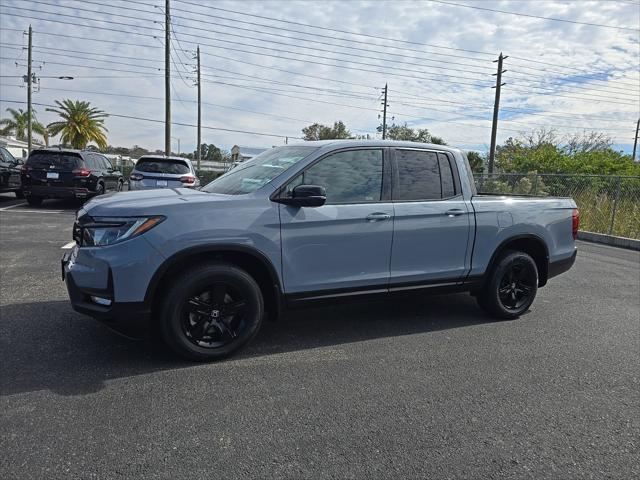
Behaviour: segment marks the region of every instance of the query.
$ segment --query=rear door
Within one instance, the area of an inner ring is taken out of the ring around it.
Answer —
[[[285,192],[300,184],[324,186],[328,195],[325,205],[318,207],[296,207],[280,204],[283,279],[286,293],[302,296],[337,295],[359,291],[387,292],[392,236],[393,206],[390,201],[385,179],[390,170],[385,166],[384,148],[347,150],[329,154],[310,166],[287,185]]]
[[[80,155],[73,152],[39,151],[34,151],[29,157],[26,163],[26,167],[28,176],[27,180],[34,185],[40,186],[63,187],[73,187],[75,184],[75,177],[74,170],[82,168],[84,164]]]
[[[463,198],[458,174],[454,158],[446,153],[415,149],[395,149],[393,158],[394,168],[393,198],[394,202],[394,229],[391,262],[391,289],[411,288],[435,284],[457,283],[466,272],[470,261],[467,250],[470,231],[470,213]]]
[[[103,155],[95,154],[99,163],[102,167],[106,190],[111,191],[117,189],[117,176],[114,172],[113,166],[107,158]]]
[[[184,176],[191,175],[191,169],[186,161],[177,159],[155,158],[141,158],[136,164],[135,171],[143,177],[139,185],[144,188],[178,188],[183,186],[180,179]]]

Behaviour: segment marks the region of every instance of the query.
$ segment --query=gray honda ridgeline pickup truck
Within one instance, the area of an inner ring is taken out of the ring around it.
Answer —
[[[468,161],[460,150],[443,146],[403,142],[342,140],[313,142],[273,148],[240,165],[199,190],[178,188],[118,193],[95,198],[79,209],[72,233],[77,244],[62,258],[62,269],[73,308],[128,333],[140,325],[157,327],[166,343],[178,353],[195,361],[225,357],[249,342],[258,331],[265,316],[273,320],[291,307],[318,301],[341,302],[349,297],[393,296],[408,292],[423,294],[467,291],[477,298],[479,306],[495,318],[514,319],[530,308],[538,290],[552,277],[568,270],[574,264],[579,216],[571,198],[536,198],[477,194]]]

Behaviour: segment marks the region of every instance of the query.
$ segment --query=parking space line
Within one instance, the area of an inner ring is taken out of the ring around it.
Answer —
[[[74,214],[76,212],[65,210],[20,210],[16,211],[10,211],[6,213],[34,213],[47,214],[51,214],[70,213]],[[4,209],[0,209],[0,211],[5,211]]]
[[[21,203],[19,203],[0,208],[0,211],[4,211],[18,206],[22,206],[28,204],[25,202]]]
[[[62,246],[61,249],[69,249],[76,245],[76,242],[74,241],[72,241]]]

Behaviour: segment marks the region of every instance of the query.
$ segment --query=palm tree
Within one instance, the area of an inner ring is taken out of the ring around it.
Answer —
[[[0,130],[0,135],[14,135],[17,140],[25,141],[27,138],[28,113],[20,109],[7,108],[7,110],[11,115],[12,118],[7,118],[0,120],[0,125],[4,126]],[[36,120],[35,115],[35,110],[32,110],[32,131],[43,136],[46,145],[48,146],[48,135],[45,127]]]
[[[108,115],[104,112],[94,107],[91,107],[89,102],[83,101],[73,101],[68,99],[61,101],[56,100],[57,108],[47,108],[47,110],[58,114],[63,120],[50,123],[47,127],[50,136],[55,136],[61,133],[61,140],[63,144],[68,144],[77,149],[85,149],[88,143],[93,141],[102,149],[107,147],[107,139],[105,133],[107,130],[104,124],[104,120]]]

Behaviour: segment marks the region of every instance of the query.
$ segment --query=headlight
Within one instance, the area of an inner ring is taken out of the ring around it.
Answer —
[[[122,217],[114,218],[108,217],[94,218],[89,222],[78,225],[74,228],[74,237],[81,246],[102,246],[111,245],[138,236],[164,221],[166,217],[160,216],[152,216],[148,217]]]

